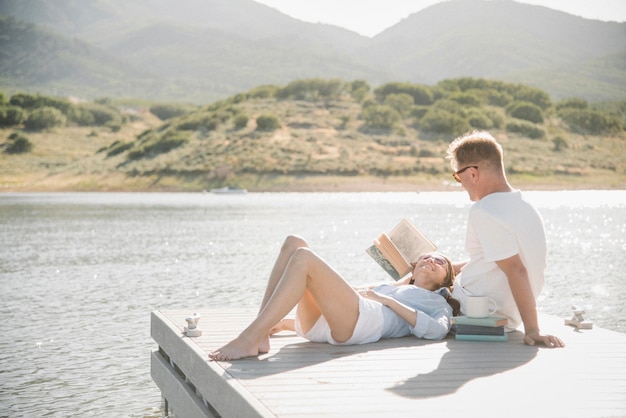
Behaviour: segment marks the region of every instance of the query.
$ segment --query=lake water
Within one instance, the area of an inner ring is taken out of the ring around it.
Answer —
[[[193,313],[197,308],[229,306],[257,307],[267,277],[285,234],[298,233],[355,285],[387,279],[385,273],[363,251],[381,231],[388,231],[403,217],[409,218],[437,243],[441,251],[457,259],[462,258],[466,217],[471,203],[463,191],[422,193],[250,193],[245,195],[102,193],[0,194],[0,315],[0,416],[15,417],[28,416],[79,417],[87,416],[148,417],[160,415],[160,392],[150,378],[149,356],[156,347],[149,334],[150,312],[155,309],[183,309]],[[546,286],[538,304],[541,311],[569,319],[572,305],[581,305],[595,325],[626,333],[621,318],[626,306],[626,191],[574,191],[570,192],[525,192],[526,197],[537,206],[546,223],[549,252]],[[201,327],[211,327],[210,318],[202,318]]]

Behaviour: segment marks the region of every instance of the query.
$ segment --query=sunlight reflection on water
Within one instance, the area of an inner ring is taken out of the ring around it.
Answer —
[[[0,194],[0,282],[2,286],[0,348],[3,376],[0,382],[0,416],[71,416],[100,415],[140,417],[157,415],[161,397],[149,374],[149,352],[156,347],[149,335],[149,313],[155,309],[191,309],[215,306],[255,307],[261,298],[265,281],[285,234],[298,233],[355,285],[386,279],[385,274],[363,251],[382,230],[389,230],[401,217],[408,217],[438,244],[441,250],[456,259],[464,257],[463,243],[466,217],[471,203],[463,191],[411,193],[250,193],[246,195],[85,193],[55,194]],[[596,325],[625,332],[619,321],[626,301],[626,191],[577,191],[573,192],[528,192],[524,195],[537,206],[545,220],[549,252],[546,285],[538,303],[541,311],[564,317],[571,316],[570,305],[582,305]]]

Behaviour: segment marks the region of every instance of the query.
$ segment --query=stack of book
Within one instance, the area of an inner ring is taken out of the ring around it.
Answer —
[[[455,340],[483,341],[508,341],[508,336],[503,327],[508,323],[507,318],[499,316],[490,316],[483,318],[471,318],[464,316],[454,316],[451,321],[455,329]]]

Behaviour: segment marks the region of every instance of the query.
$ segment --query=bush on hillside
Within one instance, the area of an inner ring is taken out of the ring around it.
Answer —
[[[343,91],[343,83],[337,79],[319,79],[315,79],[297,80],[289,83],[283,88],[278,90],[277,97],[282,99],[309,100],[317,100],[321,99],[326,100],[333,99],[337,99]]]
[[[374,129],[385,129],[385,130],[393,128],[401,119],[401,115],[394,109],[388,106],[382,105],[373,105],[365,108],[362,113],[364,124],[366,127]]]
[[[401,93],[395,94],[396,93],[387,95],[384,101],[384,105],[388,106],[396,110],[401,116],[405,117],[409,115],[414,105],[414,100],[412,96],[406,93]]]
[[[374,92],[376,98],[378,102],[383,103],[388,95],[395,94],[405,93],[413,97],[414,103],[417,105],[431,105],[434,101],[434,96],[432,90],[429,86],[408,83],[392,82],[383,85],[375,89]]]
[[[185,144],[189,141],[189,132],[174,132],[153,141],[149,141],[142,145],[140,147],[129,152],[128,159],[133,160],[148,158],[153,158],[161,154],[166,153]]]
[[[101,126],[106,125],[112,122],[121,122],[122,117],[119,111],[109,106],[104,105],[95,103],[90,104],[86,104],[80,105],[81,108],[86,110],[90,112],[94,117],[96,126]]]
[[[619,118],[615,115],[602,113],[594,110],[584,109],[567,108],[559,110],[558,114],[569,126],[574,131],[579,133],[599,135],[606,134],[612,134],[617,133],[623,130],[622,124]]]
[[[544,91],[537,88],[532,87],[519,84],[521,85],[508,85],[505,91],[507,91],[513,96],[514,100],[521,102],[528,102],[533,104],[537,106],[543,110],[548,109],[552,104],[549,95]]]
[[[362,103],[366,99],[370,92],[371,88],[367,81],[363,80],[356,80],[347,84],[346,88],[353,99],[360,103]]]
[[[451,112],[441,107],[433,107],[428,110],[422,119],[420,120],[418,125],[419,129],[425,132],[443,134],[454,136],[469,131],[471,127],[467,119],[460,114]]]
[[[518,133],[527,137],[531,139],[540,139],[545,137],[546,133],[542,128],[538,127],[532,123],[522,121],[516,122],[511,122],[506,125],[506,130],[509,132]]]
[[[422,118],[423,118],[430,108],[429,106],[414,106],[409,116],[414,118],[418,121]]]
[[[527,102],[514,102],[505,107],[508,114],[515,118],[524,120],[535,123],[543,123],[544,120],[541,108],[533,103]]]
[[[273,131],[280,128],[280,123],[277,117],[273,115],[261,115],[256,119],[257,129],[261,131]]]
[[[242,113],[236,115],[233,119],[234,127],[237,131],[238,130],[245,128],[248,124],[249,118],[248,116]]]
[[[212,113],[202,112],[196,112],[183,117],[182,120],[178,121],[173,124],[175,128],[180,130],[195,131],[201,130],[204,131],[211,131],[216,130],[219,124],[219,120]]]
[[[10,127],[20,125],[25,121],[27,116],[27,112],[23,109],[17,106],[8,105],[0,107],[0,127]]]
[[[512,95],[507,92],[494,89],[488,89],[483,92],[488,104],[494,106],[501,107],[505,107],[514,100]]]
[[[135,145],[131,142],[126,142],[116,141],[108,147],[107,152],[107,157],[112,157],[120,154],[132,148]]]
[[[66,116],[56,108],[44,106],[46,107],[37,108],[30,112],[24,123],[26,129],[35,131],[48,129],[60,126],[65,126],[67,121]]]
[[[579,98],[568,98],[570,99],[565,99],[557,103],[556,106],[557,111],[563,109],[586,109],[590,106],[586,100]]]
[[[28,110],[32,110],[44,107],[51,107],[57,109],[67,117],[70,115],[74,106],[70,101],[66,99],[46,96],[21,93],[19,93],[12,96],[10,100],[10,104]]]
[[[257,98],[261,99],[278,97],[277,96],[281,88],[276,85],[264,85],[251,89],[246,95],[247,97],[252,99]]]
[[[490,117],[484,113],[481,109],[473,108],[468,112],[467,119],[471,127],[475,129],[486,130],[493,128],[494,124]]]
[[[569,146],[566,140],[560,136],[556,136],[552,141],[554,146],[553,149],[555,152],[559,152],[569,147]]]
[[[500,106],[504,106],[513,100],[518,101],[523,101],[532,103],[544,110],[551,106],[551,102],[548,94],[540,89],[520,84],[513,84],[500,81],[489,80],[478,78],[465,77],[456,79],[449,79],[439,82],[436,87],[436,91],[443,91],[444,97],[446,92],[467,92],[472,90],[484,91],[485,95],[488,99],[490,104]]]
[[[14,132],[9,137],[9,141],[5,148],[5,152],[9,154],[17,154],[28,153],[33,149],[33,145],[31,141],[24,135],[22,133]]]
[[[178,104],[155,104],[150,107],[150,112],[162,120],[166,120],[183,115],[189,113],[196,108],[188,105]]]
[[[96,121],[93,113],[86,109],[77,107],[72,113],[70,117],[70,121],[80,126],[96,126]]]
[[[449,100],[454,101],[462,105],[467,106],[477,107],[482,106],[483,102],[478,94],[474,91],[475,92],[459,92],[450,94],[446,98]]]

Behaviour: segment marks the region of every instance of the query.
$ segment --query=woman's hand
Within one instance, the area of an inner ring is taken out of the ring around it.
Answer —
[[[393,300],[391,297],[381,294],[371,289],[362,289],[358,290],[358,292],[362,297],[380,302],[384,305],[388,305],[389,300]]]

